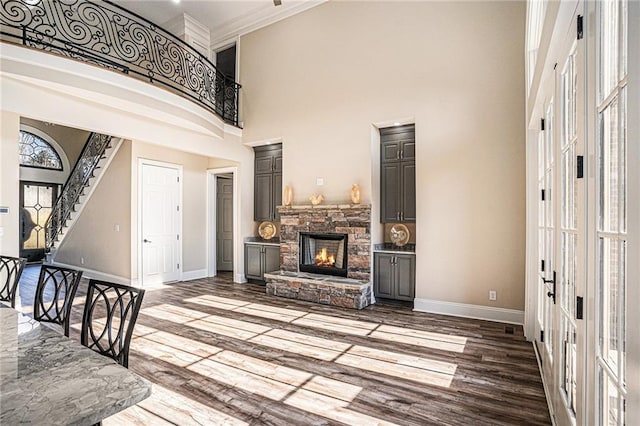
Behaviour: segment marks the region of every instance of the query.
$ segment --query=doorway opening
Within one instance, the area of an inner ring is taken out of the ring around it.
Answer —
[[[231,273],[234,281],[239,282],[236,274],[242,269],[237,267],[239,259],[237,252],[238,247],[237,240],[239,223],[236,219],[238,211],[237,167],[223,167],[225,168],[212,169],[208,170],[208,219],[207,264],[208,277],[214,277],[220,272]]]

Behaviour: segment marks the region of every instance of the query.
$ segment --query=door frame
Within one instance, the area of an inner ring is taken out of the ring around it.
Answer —
[[[215,277],[217,274],[217,251],[216,246],[217,228],[216,223],[217,205],[217,189],[216,180],[219,175],[232,175],[233,188],[232,193],[233,199],[232,206],[233,228],[233,274],[234,280],[239,271],[238,238],[240,234],[240,224],[238,219],[239,207],[238,180],[238,167],[234,166],[229,167],[213,168],[207,170],[207,214],[206,229],[207,241],[206,248],[207,270],[207,277]]]
[[[182,281],[184,268],[183,261],[183,165],[142,158],[138,158],[137,177],[138,182],[137,201],[137,233],[136,238],[137,244],[137,268],[138,280],[137,278],[138,287],[145,288],[143,278],[143,243],[142,228],[143,172],[143,166],[147,165],[172,169],[177,170],[179,179],[178,190],[178,203],[179,208],[178,221],[178,262],[180,266],[179,271],[179,281]]]

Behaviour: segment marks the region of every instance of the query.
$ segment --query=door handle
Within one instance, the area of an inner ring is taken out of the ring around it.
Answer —
[[[556,304],[556,271],[553,271],[553,277],[551,280],[547,280],[542,277],[541,277],[544,283],[549,283],[553,284],[553,291],[548,291],[547,293],[547,297],[551,297],[553,301],[553,304]]]
[[[153,242],[145,238],[144,240],[143,238],[143,242],[146,243],[151,243]]]

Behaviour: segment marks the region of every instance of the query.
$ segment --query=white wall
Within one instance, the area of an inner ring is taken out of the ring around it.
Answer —
[[[9,214],[0,214],[0,254],[17,257],[19,253],[19,229],[18,225],[19,215],[19,150],[18,146],[20,118],[18,114],[3,112],[0,117],[0,206],[9,208]]]
[[[57,249],[55,262],[80,268],[96,271],[116,277],[125,282],[130,281],[130,275],[132,258],[130,249],[131,231],[131,142],[124,141],[107,169],[76,222]]]
[[[412,117],[416,124],[417,186],[417,298],[523,310],[525,233],[524,34],[525,2],[472,2],[329,2],[241,38],[241,76],[245,142],[283,138],[283,185],[293,185],[296,204],[305,203],[311,193],[323,192],[328,203],[348,200],[351,184],[360,183],[363,203],[371,203],[376,173],[372,164],[371,124]],[[498,290],[498,301],[488,302],[488,290]],[[324,177],[324,187],[316,187],[316,177]],[[373,217],[379,207],[375,201]]]

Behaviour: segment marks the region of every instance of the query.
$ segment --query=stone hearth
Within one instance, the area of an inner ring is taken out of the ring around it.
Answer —
[[[283,206],[277,207],[281,217],[280,244],[280,253],[281,273],[264,274],[267,285],[267,294],[359,309],[370,305],[371,295],[370,269],[371,261],[371,205],[344,205],[318,205]],[[348,234],[347,278],[299,272],[299,232],[316,233],[327,233]]]
[[[266,294],[330,305],[356,309],[361,309],[369,305],[371,300],[371,287],[369,283],[347,278],[307,273],[303,272],[299,273],[280,271],[272,273],[265,273],[266,287]]]

